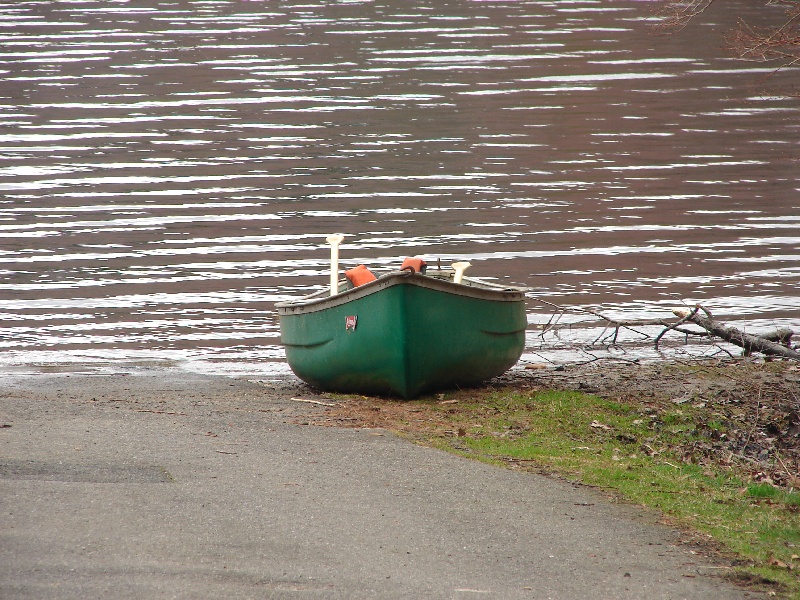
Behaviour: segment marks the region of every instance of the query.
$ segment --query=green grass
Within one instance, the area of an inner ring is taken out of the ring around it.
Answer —
[[[656,413],[590,395],[573,392],[541,392],[530,395],[504,391],[472,401],[462,397],[456,405],[442,405],[436,401],[425,402],[426,408],[450,421],[459,431],[459,436],[436,436],[436,445],[483,460],[519,464],[555,472],[582,483],[614,492],[627,501],[659,509],[682,525],[710,536],[724,549],[742,561],[737,574],[746,580],[770,584],[783,596],[800,600],[800,493],[749,481],[746,470],[738,470],[735,463],[721,462],[712,451],[711,437],[725,427],[716,421],[706,422],[693,408],[681,406]]]

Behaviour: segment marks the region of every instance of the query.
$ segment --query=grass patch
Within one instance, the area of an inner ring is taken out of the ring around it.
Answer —
[[[737,557],[736,579],[768,585],[785,597],[800,599],[800,493],[751,480],[753,474],[739,464],[712,454],[710,440],[720,435],[721,423],[704,420],[704,415],[691,406],[668,406],[657,409],[617,402],[592,395],[569,391],[510,392],[461,392],[424,400],[394,404],[394,408],[369,408],[383,414],[383,426],[421,436],[432,445],[478,459],[558,473],[573,480],[614,492],[627,501],[656,508],[685,527],[707,534],[724,550]]]

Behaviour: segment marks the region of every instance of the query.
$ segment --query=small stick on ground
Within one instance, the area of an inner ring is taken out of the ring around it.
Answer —
[[[295,398],[291,398],[292,401],[299,402],[307,403],[325,406],[334,407],[338,405],[335,403],[320,401],[311,399]]]

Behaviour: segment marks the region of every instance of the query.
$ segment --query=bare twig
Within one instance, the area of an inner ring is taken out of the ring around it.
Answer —
[[[693,312],[683,317],[676,323],[667,325],[665,329],[655,338],[654,343],[654,347],[658,349],[659,342],[664,335],[669,331],[675,329],[687,321],[693,316],[697,314],[697,308],[695,308]]]
[[[657,12],[657,16],[661,18],[660,27],[679,31],[686,27],[691,20],[706,10],[716,0],[691,0],[687,2],[678,2],[674,1],[666,2],[664,6]]]
[[[776,451],[774,454],[777,459],[780,463],[785,472],[789,479],[790,480],[791,480],[795,477],[787,467],[783,460],[781,459],[780,454]]]
[[[751,438],[757,427],[759,418],[761,405],[762,391],[760,386],[758,390],[758,395],[756,405],[756,409],[755,416],[752,427],[748,432],[747,436],[741,448],[739,454],[742,458],[746,449],[749,443]]]
[[[292,401],[299,402],[307,403],[325,406],[334,407],[338,405],[336,403],[326,402],[311,399],[295,398],[291,398]]]

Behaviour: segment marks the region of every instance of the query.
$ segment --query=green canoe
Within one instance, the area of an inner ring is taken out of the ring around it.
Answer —
[[[436,390],[472,385],[503,373],[516,363],[524,349],[526,320],[523,289],[505,287],[466,277],[458,285],[452,281],[453,272],[442,271],[434,275],[392,273],[350,290],[347,280],[340,281],[338,294],[332,296],[326,291],[276,305],[288,363],[295,374],[305,382],[324,390],[410,398]]]

